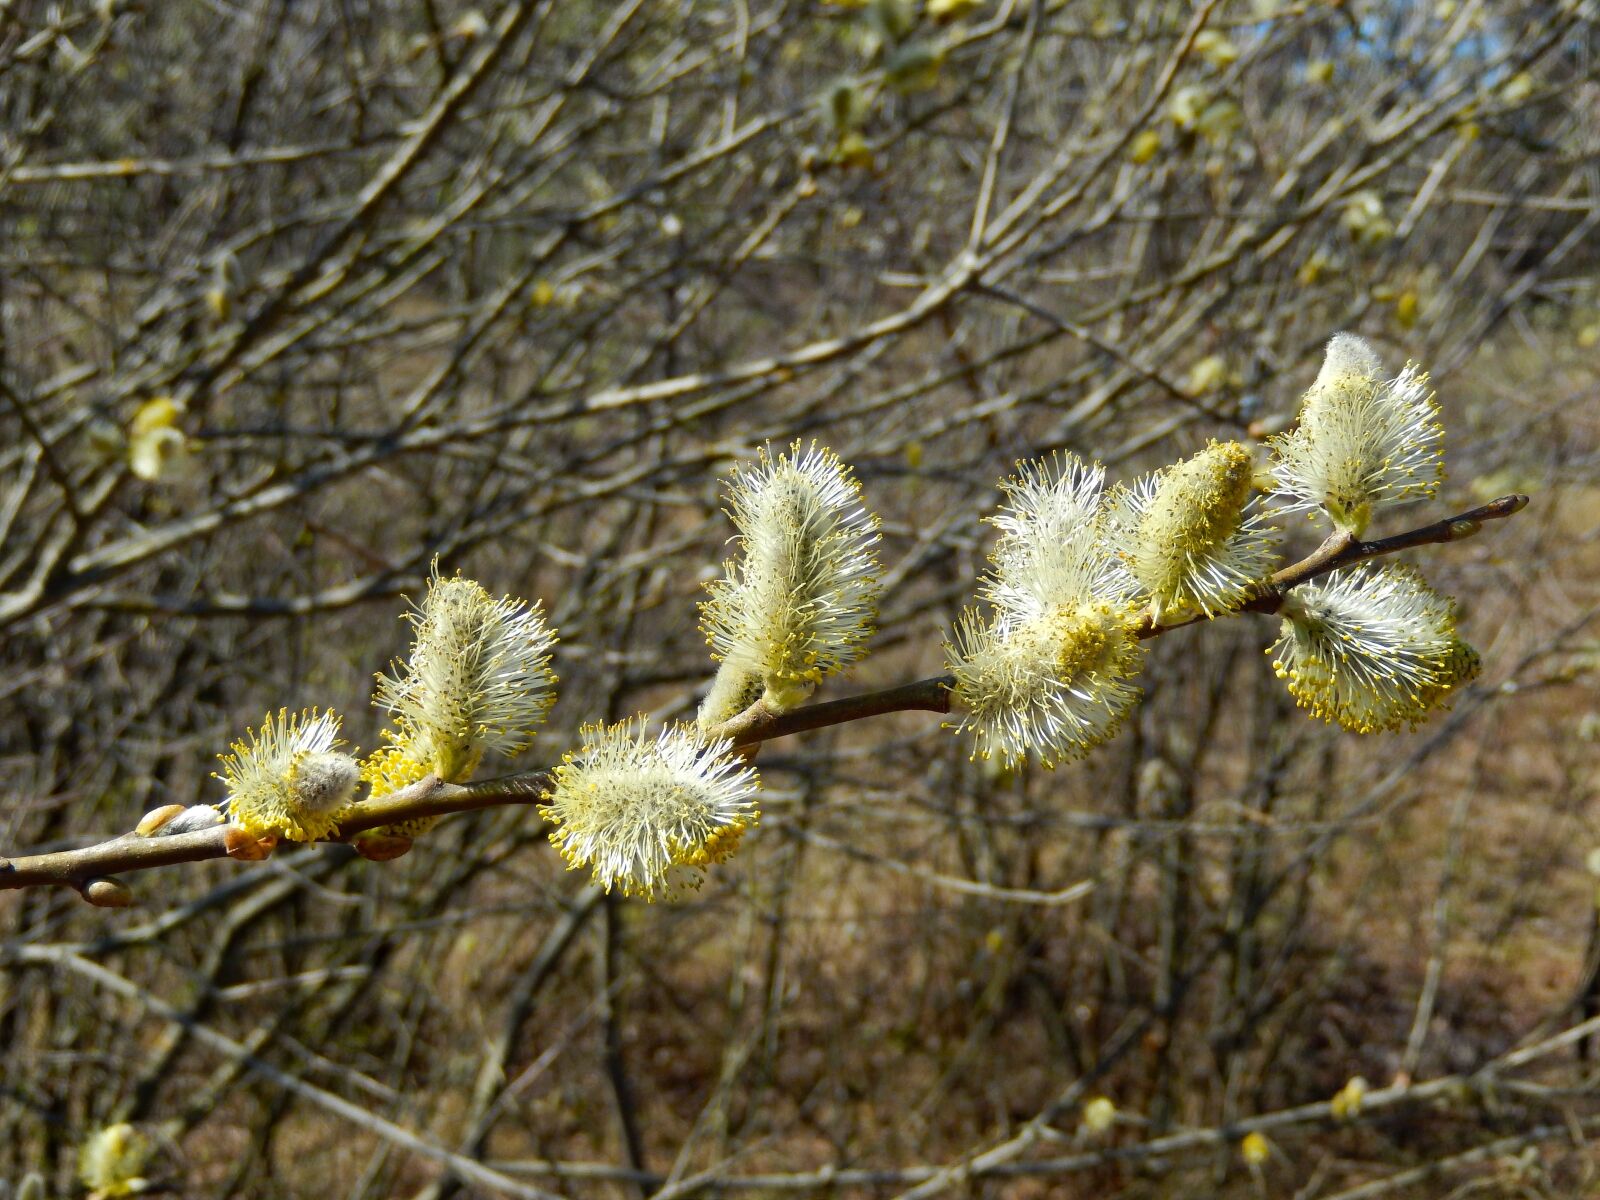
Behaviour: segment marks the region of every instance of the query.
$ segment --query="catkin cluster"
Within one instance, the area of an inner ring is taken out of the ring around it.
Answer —
[[[1277,554],[1277,517],[1304,512],[1352,541],[1363,533],[1376,510],[1436,492],[1443,475],[1440,412],[1425,373],[1410,365],[1389,379],[1375,350],[1358,336],[1341,333],[1331,340],[1321,370],[1303,400],[1296,428],[1270,442],[1272,495],[1254,493],[1255,455],[1239,442],[1213,443],[1191,457],[1105,493],[1102,471],[1069,455],[1025,464],[1002,488],[1008,501],[991,521],[1002,531],[980,596],[988,607],[964,612],[948,650],[955,729],[971,734],[974,756],[1014,762],[1032,753],[1047,764],[1081,755],[1110,735],[1137,699],[1138,637],[1157,626],[1236,611],[1266,593]],[[1416,724],[1478,671],[1477,656],[1456,633],[1456,609],[1410,566],[1349,569],[1287,591],[1280,600],[1281,636],[1268,652],[1296,702],[1320,718],[1362,733]]]
[[[1270,441],[1270,495],[1261,494],[1255,452],[1238,442],[1212,442],[1191,456],[1129,483],[1108,486],[1103,468],[1067,452],[1019,464],[990,523],[999,533],[974,604],[962,613],[945,645],[952,728],[969,738],[974,756],[1014,763],[1031,755],[1047,765],[1079,757],[1111,736],[1138,701],[1143,638],[1157,628],[1264,607],[1280,614],[1280,635],[1267,652],[1293,698],[1314,716],[1362,733],[1414,725],[1477,673],[1478,657],[1456,632],[1456,608],[1408,565],[1354,566],[1290,587],[1273,580],[1282,516],[1303,513],[1332,525],[1333,548],[1354,546],[1377,510],[1435,492],[1443,475],[1439,410],[1425,374],[1411,365],[1391,379],[1366,341],[1340,333],[1303,400],[1296,428]],[[729,857],[758,818],[756,770],[718,730],[743,713],[783,714],[864,653],[879,592],[878,527],[851,472],[829,449],[797,442],[733,472],[725,493],[737,547],[701,605],[702,626],[719,666],[695,722],[651,732],[645,717],[580,727],[579,745],[551,772],[540,809],[562,858],[607,888],[651,899],[697,889],[707,867]],[[252,835],[308,840],[332,836],[361,805],[427,779],[466,783],[487,756],[522,752],[555,703],[554,638],[538,604],[492,595],[473,580],[435,576],[411,621],[411,649],[377,684],[374,700],[390,719],[380,747],[361,761],[342,751],[336,713],[281,711],[223,755],[226,817]],[[423,819],[380,831],[406,840],[429,827]]]

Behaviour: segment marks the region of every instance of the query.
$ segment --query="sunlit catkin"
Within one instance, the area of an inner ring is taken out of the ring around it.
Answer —
[[[337,750],[340,719],[335,713],[313,710],[292,714],[285,709],[267,717],[260,729],[248,731],[247,738],[231,743],[230,752],[218,756],[225,768],[219,776],[229,789],[222,808],[229,820],[257,838],[275,833],[291,840],[308,841],[326,836],[337,827],[340,813],[349,807],[360,776],[356,759]]]
[[[1130,604],[1137,586],[1115,554],[1108,551],[1102,536],[1103,468],[1067,452],[1018,464],[1017,473],[999,484],[1005,500],[991,522],[1000,532],[980,594],[1003,612],[1032,614],[1049,607],[1074,607],[1085,604]]]
[[[878,539],[877,520],[862,507],[860,489],[849,469],[829,449],[797,442],[776,457],[764,448],[755,467],[736,470],[727,487],[728,512],[738,531],[739,553],[727,564],[724,576],[712,582],[702,606],[702,628],[721,666],[710,696],[699,712],[703,726],[731,717],[757,680],[767,706],[780,712],[802,702],[822,679],[861,657],[879,594],[880,567],[873,549]]]
[[[1239,606],[1271,570],[1276,530],[1252,498],[1253,454],[1239,442],[1211,443],[1196,455],[1154,473],[1115,493],[1108,510],[1110,541],[1149,598],[1150,617],[1155,622],[1196,610],[1208,616]]]
[[[469,579],[433,577],[422,605],[407,617],[416,629],[407,659],[395,663],[393,676],[379,676],[373,702],[390,713],[397,727],[384,735],[391,745],[373,757],[379,760],[368,772],[381,782],[399,784],[399,775],[414,775],[419,764],[425,764],[447,781],[460,782],[470,777],[486,753],[515,754],[528,746],[555,699],[556,677],[549,662],[556,635],[546,625],[541,608],[511,597],[495,600],[481,585]]]
[[[1299,705],[1318,718],[1364,733],[1417,725],[1455,689],[1475,677],[1480,664],[1475,651],[1457,636],[1453,601],[1433,590],[1415,569],[1407,565],[1389,565],[1375,569],[1360,567],[1337,571],[1317,582],[1292,589],[1283,599],[1281,637],[1269,650],[1275,670]]]
[[[1443,478],[1442,430],[1439,407],[1425,372],[1410,364],[1395,378],[1385,380],[1381,361],[1368,343],[1352,334],[1338,334],[1330,341],[1322,368],[1303,400],[1297,428],[1272,440],[1277,458],[1273,471],[1283,512],[1324,512],[1338,529],[1360,537],[1376,508],[1435,494]]]
[[[947,669],[953,677],[950,727],[971,735],[974,757],[1012,763],[1032,752],[1048,765],[1076,758],[1110,737],[1140,695],[1133,682],[1142,660],[1132,599],[1136,587],[1129,573],[1102,541],[1103,469],[1066,454],[1022,464],[1017,474],[1001,485],[1006,501],[992,521],[1001,531],[981,593],[993,610],[987,617],[972,609],[963,614],[946,646]]]
[[[672,726],[651,737],[642,716],[613,725],[586,725],[582,729],[583,746],[554,769],[540,814],[554,826],[549,837],[572,869],[589,867],[600,886],[653,900],[687,883],[696,887],[703,868],[731,856],[744,832],[757,821],[757,774],[733,753],[730,741],[703,742],[692,727]]]
[[[1128,610],[1104,605],[1046,608],[1031,616],[1000,614],[987,622],[971,610],[961,617],[946,648],[947,669],[953,678],[949,727],[972,736],[973,757],[1013,764],[1032,752],[1047,766],[1079,758],[1114,734],[1141,693],[1132,681],[1140,669],[1142,654]]]

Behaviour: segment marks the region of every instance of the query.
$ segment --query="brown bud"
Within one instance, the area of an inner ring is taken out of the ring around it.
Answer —
[[[102,877],[89,880],[82,886],[81,893],[84,899],[91,904],[99,907],[116,908],[130,907],[137,902],[130,887],[115,879]]]
[[[359,835],[352,842],[353,847],[362,857],[375,862],[390,861],[404,855],[412,848],[413,839],[407,835],[375,833]]]
[[[1284,431],[1295,423],[1298,415],[1289,411],[1263,417],[1251,422],[1247,428],[1247,432],[1250,437],[1260,440]]]
[[[185,811],[185,806],[180,804],[170,804],[153,809],[144,815],[136,827],[135,833],[142,837],[152,836],[163,826]]]
[[[228,856],[240,861],[260,861],[269,857],[278,843],[278,836],[270,833],[258,839],[238,826],[231,826],[225,831],[224,844]]]

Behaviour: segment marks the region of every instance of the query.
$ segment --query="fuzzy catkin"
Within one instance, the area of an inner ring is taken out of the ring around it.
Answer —
[[[652,738],[642,716],[613,725],[585,725],[581,750],[566,755],[554,772],[539,813],[553,825],[549,838],[572,868],[590,867],[597,884],[651,900],[683,886],[695,887],[705,866],[726,859],[759,816],[754,797],[758,782],[756,773],[735,755],[727,740],[705,742],[691,726],[670,726]]]
[[[878,539],[876,519],[862,507],[860,488],[850,471],[829,449],[797,442],[776,457],[763,447],[755,467],[737,470],[727,486],[728,512],[738,532],[739,553],[726,565],[724,576],[711,582],[702,609],[702,629],[721,667],[698,717],[702,727],[734,716],[760,682],[759,698],[779,712],[803,701],[821,680],[861,657],[876,609],[881,569],[873,549]]]
[[[1281,511],[1325,514],[1337,528],[1359,537],[1378,508],[1434,494],[1443,480],[1442,427],[1439,407],[1426,373],[1410,363],[1395,379],[1383,379],[1381,360],[1370,345],[1352,334],[1338,334],[1330,341],[1322,369],[1303,399],[1298,428],[1271,440],[1276,457],[1273,472]]]
[[[1252,497],[1253,454],[1239,442],[1212,442],[1202,451],[1116,491],[1108,510],[1109,541],[1149,599],[1151,619],[1157,622],[1193,610],[1208,616],[1240,605],[1270,572],[1277,531]]]
[[[510,755],[526,748],[554,702],[557,679],[550,665],[555,636],[545,623],[541,608],[507,596],[496,600],[475,580],[433,577],[422,605],[409,615],[415,631],[407,658],[394,664],[393,675],[379,675],[374,701],[394,719],[380,768],[369,771],[372,776],[391,774],[403,762],[425,763],[448,782],[468,780],[487,753]]]
[[[359,766],[352,757],[337,750],[341,720],[336,713],[311,710],[291,714],[286,709],[268,717],[259,730],[248,731],[246,738],[231,743],[230,752],[218,756],[225,769],[219,775],[229,790],[222,807],[228,819],[256,837],[275,834],[301,842],[328,836],[338,825],[340,815],[350,807],[359,777]]]
[[[1401,563],[1376,568],[1360,567],[1333,572],[1322,580],[1294,589],[1284,598],[1280,638],[1269,649],[1274,669],[1298,704],[1315,716],[1361,734],[1416,725],[1479,671],[1478,655],[1457,634],[1454,602],[1432,589],[1415,568]]]

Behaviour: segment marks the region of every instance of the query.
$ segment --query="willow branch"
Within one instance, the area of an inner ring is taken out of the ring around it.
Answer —
[[[1463,540],[1479,532],[1485,522],[1507,518],[1521,511],[1530,501],[1525,494],[1509,494],[1458,515],[1376,541],[1363,542],[1345,535],[1335,535],[1304,560],[1273,574],[1266,593],[1244,606],[1245,610],[1264,613],[1277,612],[1285,593],[1292,588],[1340,568],[1430,544],[1443,544]]]
[[[71,886],[81,892],[93,881],[131,872],[178,864],[234,857],[253,859],[262,856],[248,840],[241,848],[235,826],[221,825],[207,829],[168,836],[129,833],[87,847],[0,860],[0,891],[45,885]],[[465,785],[449,783],[433,776],[379,798],[363,801],[329,841],[344,841],[389,824],[538,800],[548,779],[544,772],[531,772]]]
[[[110,903],[92,889],[121,874],[178,864],[233,857],[253,859],[267,852],[247,838],[241,846],[237,827],[227,825],[164,837],[131,833],[81,848],[0,860],[0,891],[50,885],[73,887],[94,903]],[[1277,613],[1288,590],[1340,568],[1425,545],[1458,542],[1478,532],[1486,522],[1510,517],[1527,506],[1528,496],[1513,493],[1460,514],[1386,538],[1365,542],[1337,533],[1302,560],[1275,573],[1258,596],[1213,619],[1245,613]],[[762,701],[706,732],[742,747],[785,736],[897,712],[949,712],[953,677],[938,675],[893,687],[774,713]],[[433,776],[380,798],[361,802],[328,841],[344,841],[393,823],[533,802],[543,794],[549,777],[541,770],[469,784],[452,784]],[[1137,635],[1146,640],[1208,619],[1197,618],[1174,624],[1144,624]]]

